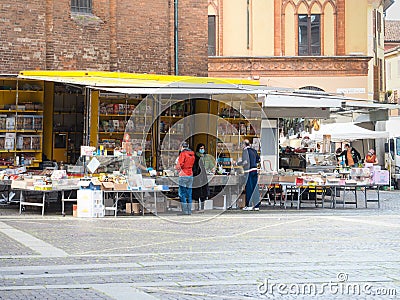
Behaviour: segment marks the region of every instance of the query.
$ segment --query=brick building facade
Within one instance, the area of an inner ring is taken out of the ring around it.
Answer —
[[[66,70],[78,70],[76,69],[146,73],[175,74],[175,54],[177,53],[179,75],[207,76],[208,61],[207,50],[207,0],[155,0],[151,1],[133,0],[100,0],[92,1],[92,14],[86,14],[71,12],[71,0],[48,0],[44,1],[34,0],[14,0],[0,2],[0,55],[0,73],[13,73],[27,69]],[[174,35],[174,6],[178,2],[178,48],[175,52]]]

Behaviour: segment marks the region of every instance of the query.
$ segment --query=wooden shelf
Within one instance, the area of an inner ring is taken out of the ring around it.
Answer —
[[[1,90],[0,91],[0,92],[17,93],[18,90],[18,93],[42,93],[45,91],[41,90],[37,90],[39,91],[33,90],[22,90],[18,89],[20,90],[13,89],[11,90],[5,89]]]
[[[185,117],[186,116],[169,116],[161,115],[160,118],[164,118],[175,119],[181,119]]]
[[[12,113],[16,114],[17,113],[21,114],[28,113],[39,113],[43,114],[43,110],[0,110],[0,113]]]
[[[126,133],[127,133],[132,136],[133,135],[143,135],[143,132],[134,132],[126,131],[122,131],[120,132],[98,132],[99,134],[104,135],[122,135]],[[148,135],[152,133],[149,133],[151,132],[147,133],[144,135]]]
[[[42,130],[26,129],[17,129],[16,132],[19,133],[41,133],[44,131]]]
[[[247,119],[248,121],[248,119],[240,117],[227,117],[217,116],[220,118],[227,121],[238,121],[245,122]]]
[[[106,116],[107,118],[110,117],[130,117],[133,115],[131,114],[101,114],[98,116],[103,117],[105,118]]]
[[[19,114],[28,113],[39,113],[43,114],[43,110],[16,110],[16,113],[21,113]]]
[[[18,92],[19,93],[42,93],[45,91],[41,90],[23,90],[19,89]]]
[[[167,135],[183,135],[183,133],[175,133],[165,132],[167,133],[163,132],[160,132],[160,134]]]
[[[16,153],[23,153],[28,152],[33,153],[38,152],[42,152],[42,149],[37,149],[39,150],[15,150]]]

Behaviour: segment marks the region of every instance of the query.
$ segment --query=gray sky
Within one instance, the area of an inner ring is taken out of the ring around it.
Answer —
[[[386,19],[389,20],[400,20],[400,0],[396,0],[394,4],[386,11]]]

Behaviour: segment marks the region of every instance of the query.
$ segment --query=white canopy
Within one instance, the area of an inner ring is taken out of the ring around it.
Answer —
[[[389,138],[389,132],[385,131],[374,131],[366,129],[356,125],[355,123],[333,123],[331,124],[327,124],[321,125],[319,131],[313,131],[313,138],[318,141],[323,140],[323,135],[331,135],[331,141],[349,141],[365,139]]]

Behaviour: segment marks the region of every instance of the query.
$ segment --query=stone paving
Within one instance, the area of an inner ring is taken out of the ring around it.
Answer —
[[[260,212],[226,211],[214,211],[190,216],[164,215],[157,216],[110,217],[95,219],[78,219],[68,215],[63,217],[56,213],[48,213],[43,217],[37,212],[27,212],[20,215],[17,208],[0,208],[0,299],[224,299],[397,299],[400,294],[400,192],[396,191],[381,192],[381,209],[373,202],[366,209],[361,198],[357,209],[352,205],[335,209],[316,207],[311,203],[300,210],[265,206]]]

